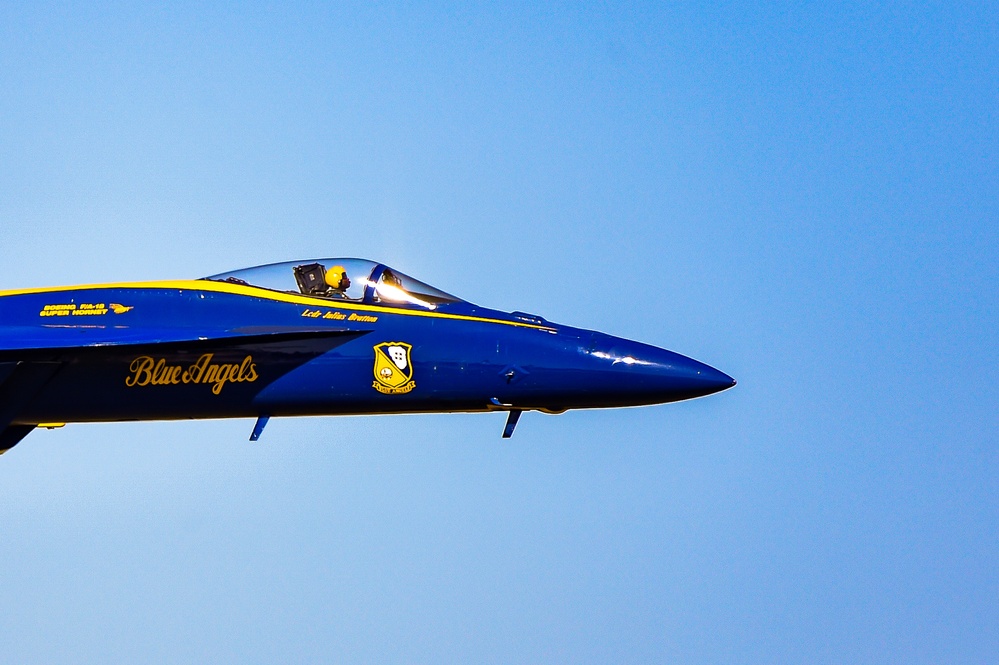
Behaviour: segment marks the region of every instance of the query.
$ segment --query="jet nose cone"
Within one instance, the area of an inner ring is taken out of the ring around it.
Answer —
[[[736,385],[736,381],[730,376],[704,363],[685,356],[661,349],[657,349],[647,355],[653,364],[652,369],[661,379],[693,397],[710,395],[730,388]]]
[[[632,404],[649,404],[684,400],[713,394],[733,387],[737,383],[732,377],[704,363],[665,349],[624,339],[599,336],[594,341],[602,342],[603,350],[594,350],[591,355],[609,365],[604,376],[608,383],[614,383],[622,393],[627,393]]]
[[[689,359],[694,366],[692,379],[702,382],[704,389],[709,391],[704,394],[710,394],[731,388],[736,385],[737,381],[730,376],[708,365],[692,359]]]

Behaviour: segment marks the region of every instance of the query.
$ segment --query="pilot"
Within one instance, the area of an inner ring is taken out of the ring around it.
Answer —
[[[327,270],[325,275],[325,279],[329,289],[327,295],[337,298],[347,298],[346,290],[350,287],[351,283],[343,266],[337,265]]]

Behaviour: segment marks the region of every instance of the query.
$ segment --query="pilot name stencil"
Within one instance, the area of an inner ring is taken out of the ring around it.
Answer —
[[[149,356],[141,356],[133,360],[130,366],[130,374],[125,381],[126,386],[130,388],[138,387],[194,384],[211,385],[213,394],[219,395],[227,383],[252,383],[257,381],[259,376],[252,356],[248,355],[240,364],[230,363],[213,363],[214,354],[209,353],[203,355],[194,363],[188,366],[168,364],[166,358],[157,360]]]
[[[312,309],[307,309],[300,315],[304,318],[321,318],[327,320],[373,323],[378,322],[378,317],[375,316],[352,313],[349,316],[339,311],[335,311]]]

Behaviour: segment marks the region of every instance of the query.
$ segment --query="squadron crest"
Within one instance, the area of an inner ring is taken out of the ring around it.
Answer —
[[[371,386],[383,394],[403,394],[411,392],[415,387],[411,357],[412,346],[404,342],[386,342],[375,345],[374,374],[375,380]]]

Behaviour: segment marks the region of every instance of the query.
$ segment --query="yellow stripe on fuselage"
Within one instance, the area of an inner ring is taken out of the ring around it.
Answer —
[[[181,290],[221,293],[257,298],[292,304],[411,316],[481,322],[545,330],[553,330],[549,326],[490,318],[439,312],[412,310],[392,307],[367,305],[345,300],[326,299],[276,291],[259,287],[207,280],[173,280],[167,281],[81,285],[62,287],[47,287],[12,290],[0,290],[0,298],[16,296],[112,289]]]

